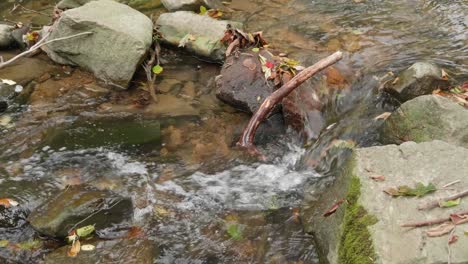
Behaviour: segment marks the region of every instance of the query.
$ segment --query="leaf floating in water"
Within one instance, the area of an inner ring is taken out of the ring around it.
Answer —
[[[78,253],[79,253],[81,249],[81,245],[79,240],[75,240],[67,252],[67,256],[72,257],[76,257]]]
[[[157,74],[161,74],[163,71],[163,67],[162,67],[158,64],[159,65],[155,65],[152,69],[153,73]]]
[[[3,207],[8,208],[12,206],[15,207],[19,205],[20,204],[16,201],[12,199],[8,198],[2,198],[4,199],[0,199],[0,205],[5,206]]]
[[[405,186],[400,186],[396,188],[389,188],[383,191],[386,193],[394,197],[403,196],[414,196],[421,197],[433,192],[437,190],[435,186],[431,183],[429,183],[426,187],[423,183],[418,182],[414,188],[404,185]]]
[[[439,203],[439,207],[443,208],[452,207],[459,205],[461,201],[461,198],[459,198],[455,200],[441,201]]]
[[[76,230],[76,234],[81,238],[82,237],[86,237],[90,235],[95,231],[95,227],[93,225],[89,225],[84,227],[79,228]]]
[[[261,50],[259,48],[253,48],[252,51],[257,53]]]
[[[17,83],[15,81],[6,79],[1,79],[2,83],[9,85],[14,85]]]
[[[342,199],[338,201],[321,216],[326,217],[327,217],[335,213],[336,211],[345,200],[346,199]]]
[[[95,246],[90,244],[86,244],[81,246],[81,251],[91,251],[95,250]]]
[[[7,240],[0,240],[0,248],[5,247],[7,247],[9,245],[9,241]]]
[[[430,237],[439,237],[449,233],[455,228],[455,224],[454,224],[450,222],[447,222],[440,225],[430,229],[426,231],[426,234]]]
[[[234,240],[241,240],[242,238],[242,231],[240,225],[236,224],[229,224],[227,230],[228,235]]]

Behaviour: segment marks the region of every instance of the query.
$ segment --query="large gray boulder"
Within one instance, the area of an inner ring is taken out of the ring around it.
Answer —
[[[182,46],[191,52],[199,56],[216,61],[223,61],[225,56],[226,47],[220,41],[223,37],[228,24],[231,24],[233,27],[242,28],[242,24],[234,21],[229,21],[217,20],[206,15],[201,15],[186,11],[180,11],[172,13],[165,13],[160,16],[157,21],[157,25],[162,36],[163,42],[176,46]],[[181,41],[184,39],[188,41]]]
[[[97,1],[95,0],[61,0],[56,6],[57,8],[62,10],[76,8],[88,3],[92,1]]]
[[[15,45],[15,41],[12,35],[13,27],[4,24],[0,24],[0,49],[5,49],[9,48],[14,45]]]
[[[51,59],[59,63],[80,66],[92,72],[99,78],[112,85],[123,88],[127,87],[137,68],[144,58],[152,42],[153,25],[150,19],[143,14],[125,5],[109,0],[91,1],[91,2],[80,7],[64,11],[61,17],[54,25],[49,40],[73,35],[84,32],[92,32],[93,34],[55,42],[46,46],[45,50]]]
[[[157,7],[161,5],[161,1],[159,0],[116,0],[114,1],[119,2],[124,4],[128,4],[128,5],[137,9],[144,8],[153,8]],[[58,3],[57,3],[56,7],[62,10],[70,9],[79,7],[92,1],[100,1],[98,0],[62,0]]]
[[[170,11],[178,11],[182,10],[191,11],[198,11],[200,8],[200,6],[204,6],[208,8],[221,8],[223,7],[222,3],[218,0],[161,0],[161,1],[164,6],[164,7]]]
[[[399,144],[405,141],[413,141],[417,142],[430,141],[436,139],[441,140],[468,148],[468,109],[444,97],[436,95],[426,95],[418,97],[403,104],[385,121],[381,131],[381,139],[384,143]]]
[[[54,237],[65,237],[71,230],[88,225],[94,225],[97,230],[108,227],[126,221],[130,221],[133,216],[133,207],[131,198],[126,198],[107,190],[99,190],[89,186],[76,185],[68,187],[64,190],[51,198],[39,207],[35,208],[29,216],[28,220],[33,227],[39,232],[46,235]]]
[[[385,90],[393,95],[403,102],[422,95],[431,94],[435,90],[439,88],[446,88],[451,84],[443,78],[442,69],[436,65],[428,62],[417,62],[399,74],[396,82],[390,82],[385,86]]]
[[[314,232],[321,255],[330,263],[369,264],[373,263],[388,264],[400,264],[419,263],[432,264],[447,263],[447,247],[448,235],[437,237],[428,237],[426,233],[429,227],[413,228],[404,228],[400,226],[405,223],[423,221],[448,217],[453,212],[468,211],[468,204],[464,198],[460,205],[454,208],[436,208],[426,211],[417,210],[420,204],[439,199],[464,190],[468,184],[468,177],[463,177],[468,169],[468,149],[451,145],[441,141],[418,143],[408,142],[399,146],[393,145],[356,149],[348,165],[341,170],[343,173],[326,192],[315,195],[315,201],[307,202],[303,219],[307,231]],[[448,191],[441,190],[421,198],[409,197],[392,198],[382,191],[388,188],[404,185],[413,186],[418,182],[425,184],[432,183],[438,188],[457,180],[461,180],[459,184],[451,186],[457,190]],[[450,246],[452,263],[468,263],[468,241],[463,233],[465,227],[461,226],[454,231],[460,240]],[[347,199],[334,214],[325,218],[321,215],[342,197]],[[376,175],[384,175],[385,181],[374,181],[370,177]]]

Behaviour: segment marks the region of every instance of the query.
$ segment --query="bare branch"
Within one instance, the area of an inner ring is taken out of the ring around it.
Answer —
[[[237,144],[238,146],[246,148],[253,154],[259,154],[254,145],[253,142],[256,131],[261,122],[267,118],[273,108],[285,97],[307,80],[320,71],[328,67],[342,59],[343,54],[339,50],[333,54],[323,59],[311,66],[303,70],[277,90],[267,97],[252,117],[247,125],[244,129],[240,139]]]
[[[20,58],[27,56],[33,53],[37,50],[44,46],[54,42],[61,41],[81,36],[93,34],[93,32],[84,32],[77,34],[69,36],[54,39],[47,41],[46,41],[49,36],[52,32],[47,32],[42,38],[41,40],[37,42],[37,43],[27,50],[19,54],[7,61],[0,63],[0,69],[1,69],[11,64]]]
[[[448,197],[436,200],[431,201],[420,205],[418,206],[418,210],[426,210],[438,207],[440,203],[440,202],[444,202],[457,199],[460,198],[464,198],[462,197],[468,196],[468,190],[466,190],[464,191]]]
[[[425,221],[417,222],[402,224],[401,227],[418,227],[429,226],[437,224],[440,224],[451,220],[450,216],[445,218],[442,218],[429,220]],[[454,213],[456,215],[463,216],[468,215],[468,211],[464,211],[466,212]]]

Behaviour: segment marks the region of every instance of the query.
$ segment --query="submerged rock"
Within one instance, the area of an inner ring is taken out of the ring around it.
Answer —
[[[23,208],[16,206],[14,206],[7,208],[3,206],[0,206],[0,228],[16,228],[21,226],[25,224],[26,223],[27,213]]]
[[[230,21],[217,20],[206,15],[201,15],[186,11],[180,11],[172,13],[165,13],[160,16],[157,21],[157,25],[162,36],[163,42],[176,46],[183,47],[189,51],[199,56],[216,61],[223,61],[226,48],[220,41],[223,37],[228,24],[230,24],[234,27],[238,28],[242,28],[242,24],[238,22]]]
[[[95,250],[89,251],[81,251],[76,257],[72,258],[67,256],[67,252],[69,246],[62,247],[46,255],[45,260],[45,264],[60,264],[64,263],[73,264],[104,263],[127,263],[150,264],[154,263],[154,259],[158,256],[157,251],[153,245],[149,240],[137,238],[121,240],[98,241],[91,243],[95,248]],[[82,244],[89,244],[85,242],[81,242]]]
[[[425,95],[406,102],[384,122],[381,132],[381,138],[384,143],[394,143],[399,144],[405,141],[414,141],[418,142],[429,141],[436,139],[441,140],[468,148],[468,110],[447,98],[436,95]]]
[[[422,95],[430,94],[437,89],[447,88],[450,84],[447,80],[444,80],[441,68],[436,65],[426,62],[417,62],[403,72],[398,76],[398,80],[394,84],[390,83],[386,85],[385,90],[397,97],[397,98],[403,102]]]
[[[15,40],[12,35],[13,27],[8,25],[0,24],[0,49],[7,49],[15,45]]]
[[[151,20],[143,14],[123,4],[108,0],[92,1],[80,7],[68,10],[62,13],[61,17],[54,25],[49,39],[65,37],[84,32],[92,32],[92,34],[52,43],[46,46],[45,50],[50,58],[58,63],[80,66],[92,72],[100,79],[104,80],[109,84],[123,88],[127,87],[134,74],[147,52],[152,42],[152,36],[153,26]]]
[[[107,190],[99,190],[92,187],[81,185],[67,186],[67,188],[38,207],[33,210],[28,219],[32,226],[39,232],[46,235],[56,237],[64,237],[73,229],[89,225],[94,225],[97,230],[108,227],[121,222],[131,220],[133,216],[133,208],[131,199],[123,197],[117,194]]]
[[[110,120],[78,122],[68,127],[59,126],[51,128],[47,131],[47,135],[43,142],[47,146],[57,149],[64,147],[68,149],[90,148],[110,146],[120,146],[123,148],[128,148],[136,146],[148,145],[150,144],[156,146],[160,145],[161,141],[161,135],[160,122],[151,121],[119,120]]]
[[[395,199],[383,192],[386,188],[407,185],[411,187],[420,182],[425,185],[432,183],[438,187],[456,180],[461,180],[460,187],[467,186],[468,180],[465,176],[468,169],[468,149],[451,145],[441,141],[419,143],[408,142],[399,146],[393,145],[356,149],[347,166],[340,170],[344,174],[338,176],[332,186],[325,192],[316,197],[315,201],[307,202],[303,220],[307,231],[314,233],[322,257],[330,263],[380,263],[384,264],[403,263],[447,263],[447,244],[448,236],[428,237],[426,233],[427,228],[406,228],[399,226],[404,223],[416,222],[448,217],[451,211],[445,208],[435,208],[429,211],[421,211],[417,209],[420,203],[439,199],[448,195],[446,192],[437,192],[420,199],[400,197]],[[450,246],[452,263],[465,263],[468,258],[468,240],[460,239]],[[326,218],[321,215],[343,197],[348,201],[343,203],[334,214]],[[461,203],[454,211],[468,211],[468,203]],[[386,182],[378,182],[371,179],[372,175],[383,175]],[[454,234],[460,237],[464,236],[462,229],[457,229]]]
[[[221,75],[217,80],[216,84],[217,88],[216,94],[217,98],[237,109],[250,113],[254,113],[268,96],[274,91],[274,84],[271,82],[266,80],[262,71],[262,66],[257,53],[250,51],[241,53],[238,57],[234,56],[228,57],[221,71]],[[273,61],[273,57],[272,54],[263,50],[259,53],[269,61]],[[273,112],[277,112],[280,108],[276,108]]]
[[[208,9],[212,8],[214,9],[223,7],[222,3],[218,0],[161,0],[161,1],[165,8],[169,10],[170,11],[178,11],[182,10],[193,11],[198,11],[200,8],[200,6],[204,6],[208,8]]]

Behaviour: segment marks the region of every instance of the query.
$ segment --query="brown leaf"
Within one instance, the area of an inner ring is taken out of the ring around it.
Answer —
[[[142,228],[137,226],[132,226],[128,231],[126,238],[130,239],[138,237],[142,237],[144,234]]]
[[[374,120],[378,120],[381,119],[386,120],[391,114],[391,112],[385,112],[380,115],[374,118]]]
[[[449,79],[449,75],[447,73],[443,68],[441,71],[441,75],[443,80],[448,80]]]
[[[455,228],[455,224],[454,224],[450,222],[445,222],[445,223],[430,229],[426,231],[426,234],[430,237],[439,237],[449,233]]]
[[[450,245],[458,241],[458,236],[454,234],[452,234],[449,239],[448,242],[449,246]]]
[[[2,205],[6,208],[8,208],[12,206],[15,207],[13,206],[18,206],[19,204],[19,203],[12,199],[8,198],[2,198],[4,199],[0,199],[0,205]]]
[[[342,199],[338,201],[330,208],[323,214],[323,217],[327,217],[335,213],[336,211],[339,207],[345,200],[346,199]]]
[[[461,224],[466,223],[468,222],[468,215],[451,214],[450,217],[451,220],[453,224],[457,225]]]
[[[67,252],[67,256],[72,257],[76,257],[78,253],[79,253],[81,249],[81,245],[79,240],[74,240],[73,244],[72,245]]]
[[[375,181],[385,181],[385,176],[381,175],[371,175],[370,178]]]

